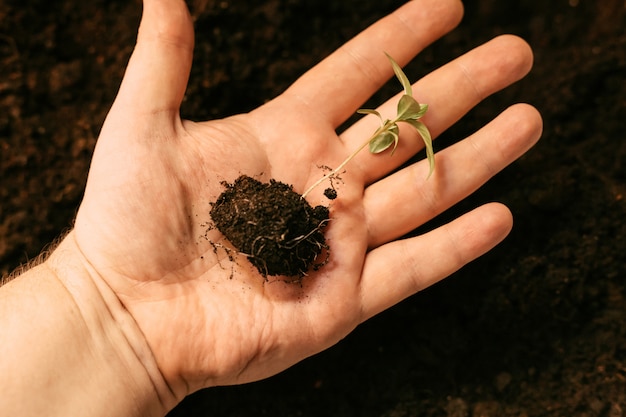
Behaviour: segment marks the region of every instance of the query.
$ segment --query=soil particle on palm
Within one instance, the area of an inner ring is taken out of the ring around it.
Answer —
[[[264,277],[271,276],[304,277],[310,269],[315,270],[324,265],[326,260],[317,261],[323,251],[329,253],[323,231],[329,220],[329,209],[323,205],[313,207],[287,184],[274,180],[264,183],[243,174],[232,183],[223,183],[225,189],[213,204],[210,213],[215,226],[239,252],[245,255]]]
[[[324,192],[324,194],[328,199],[333,200],[337,198],[337,192],[335,189],[331,188],[327,188]]]

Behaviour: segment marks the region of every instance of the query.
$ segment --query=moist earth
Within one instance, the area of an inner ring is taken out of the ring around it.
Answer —
[[[268,183],[264,183],[243,174],[231,184],[223,183],[225,189],[216,200],[210,212],[214,225],[234,246],[240,253],[244,254],[263,276],[282,276],[294,278],[302,278],[312,269],[317,270],[325,264],[325,260],[315,261],[324,252],[329,253],[323,231],[329,220],[329,209],[321,205],[313,207],[289,185],[273,179]]]

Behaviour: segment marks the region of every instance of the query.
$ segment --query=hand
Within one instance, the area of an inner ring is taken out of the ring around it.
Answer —
[[[428,164],[421,161],[388,176],[423,147],[412,129],[402,128],[400,144],[394,156],[362,153],[346,167],[338,198],[330,204],[332,221],[325,231],[332,250],[329,264],[305,277],[300,285],[277,280],[265,281],[242,255],[232,261],[214,243],[228,244],[216,230],[208,230],[210,204],[224,188],[220,183],[245,174],[264,180],[274,178],[293,185],[300,193],[323,174],[318,165],[335,166],[375,130],[378,120],[366,116],[338,137],[335,130],[394,74],[383,52],[387,52],[402,65],[458,23],[463,11],[458,0],[412,0],[353,39],[298,80],[280,96],[248,114],[202,123],[180,120],[179,112],[192,62],[193,32],[191,20],[183,0],[146,0],[138,41],[118,96],[105,123],[95,151],[86,190],[73,231],[67,238],[99,287],[109,289],[122,304],[111,303],[110,308],[126,311],[137,325],[137,333],[128,338],[145,337],[161,373],[178,399],[202,387],[246,382],[267,377],[337,342],[363,321],[441,279],[493,247],[507,235],[512,223],[510,211],[500,204],[487,204],[427,234],[404,240],[395,240],[458,202],[531,147],[541,135],[541,116],[529,105],[514,105],[472,136],[436,154],[436,171],[427,180]],[[416,99],[431,106],[424,120],[435,138],[486,96],[522,78],[532,66],[532,53],[523,40],[503,35],[427,75],[413,86]],[[378,108],[383,115],[393,115],[397,100],[392,99]],[[308,196],[312,204],[328,203],[320,188]]]

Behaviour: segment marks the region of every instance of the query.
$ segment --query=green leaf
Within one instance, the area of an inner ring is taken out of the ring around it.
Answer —
[[[403,121],[410,120],[417,120],[422,117],[423,117],[427,110],[429,106],[420,104],[412,97],[407,95],[403,95],[398,103],[397,114],[398,119]]]
[[[435,166],[435,161],[431,135],[426,125],[422,122],[414,120],[403,120],[407,123],[413,126],[418,132],[422,138],[425,145],[426,152],[427,158],[429,162],[429,171],[428,178],[433,173]]]
[[[392,145],[397,142],[397,134],[388,131],[384,131],[379,134],[372,139],[369,143],[369,149],[372,154],[377,154],[385,151]]]
[[[359,114],[364,114],[369,115],[367,114],[376,115],[381,121],[381,123],[384,123],[383,119],[381,115],[378,111],[371,109],[360,109],[356,111]]]
[[[389,133],[393,135],[394,139],[394,145],[392,150],[391,151],[391,155],[392,157],[395,152],[399,142],[399,136],[397,132],[397,125],[395,125],[396,129],[395,131],[390,131]]]
[[[404,90],[405,94],[412,97],[412,89],[411,84],[407,77],[399,65],[389,54],[385,53],[391,64],[394,72],[396,76],[402,85]]]

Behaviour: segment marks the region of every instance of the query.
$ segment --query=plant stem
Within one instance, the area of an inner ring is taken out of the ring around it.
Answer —
[[[334,169],[321,178],[308,188],[302,195],[303,199],[314,189],[326,180],[334,178],[352,159],[376,137],[383,132],[387,130],[397,122],[397,119],[392,121],[386,121],[386,123],[377,129],[372,136],[368,139],[353,152],[340,164]]]

